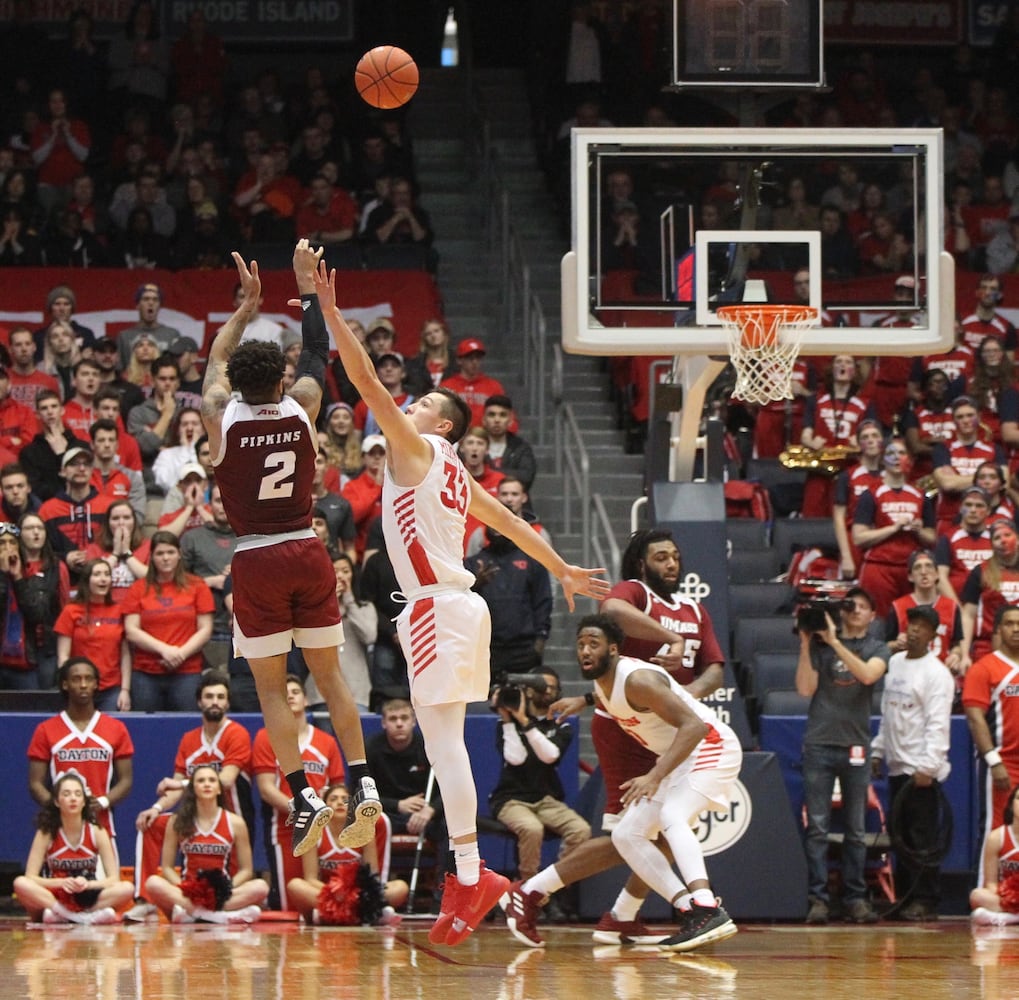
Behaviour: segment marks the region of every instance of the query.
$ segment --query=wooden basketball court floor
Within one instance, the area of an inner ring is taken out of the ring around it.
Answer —
[[[4,1000],[545,1000],[655,1000],[667,998],[718,1000],[739,996],[763,1000],[967,1000],[1010,1000],[1019,996],[1019,927],[974,929],[961,917],[924,925],[884,924],[868,926],[741,925],[738,936],[684,955],[667,955],[647,948],[595,945],[589,925],[541,926],[548,945],[542,950],[520,947],[497,916],[457,948],[432,947],[427,940],[428,922],[406,921],[396,929],[310,928],[295,924],[261,923],[248,927],[144,925],[105,927],[29,928],[21,921],[0,922],[0,997]]]

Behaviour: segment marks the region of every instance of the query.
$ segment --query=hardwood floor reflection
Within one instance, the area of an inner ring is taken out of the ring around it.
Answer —
[[[737,994],[757,1000],[901,1000],[904,996],[920,1000],[1011,1000],[1019,995],[1019,928],[972,930],[965,920],[945,920],[928,926],[824,927],[743,925],[739,935],[716,946],[683,955],[666,955],[651,949],[593,945],[590,927],[543,927],[548,946],[540,950],[522,948],[499,923],[486,924],[459,948],[432,947],[427,941],[427,923],[409,922],[394,930],[314,928],[265,923],[250,928],[142,926],[31,929],[16,923],[0,924],[0,996],[6,1000],[392,1000],[646,1000],[683,997],[721,1000]]]

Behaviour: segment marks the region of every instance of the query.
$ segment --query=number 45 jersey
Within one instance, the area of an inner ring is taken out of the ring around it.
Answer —
[[[464,536],[467,507],[470,499],[471,479],[450,442],[436,435],[422,435],[433,449],[432,463],[422,481],[415,486],[403,486],[394,482],[387,462],[383,487],[383,527],[388,553],[402,591],[410,602],[421,595],[424,589],[467,590],[474,584],[474,576],[463,567]]]
[[[234,399],[228,403],[223,417],[221,450],[213,463],[225,510],[231,525],[238,536],[280,534],[310,530],[313,506],[312,490],[317,449],[317,435],[307,414],[295,399],[285,395],[278,403],[250,404]]]

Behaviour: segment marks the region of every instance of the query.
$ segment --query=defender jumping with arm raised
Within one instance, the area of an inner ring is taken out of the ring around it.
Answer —
[[[509,538],[559,578],[571,611],[577,594],[600,599],[609,585],[596,577],[605,571],[568,565],[528,524],[482,490],[476,490],[456,454],[455,443],[463,436],[470,418],[468,407],[453,393],[440,389],[426,394],[402,413],[376,376],[371,361],[346,324],[335,303],[335,273],[320,265],[313,276],[323,315],[333,335],[346,372],[374,414],[388,442],[383,497],[383,525],[388,551],[407,604],[397,621],[397,630],[407,657],[412,699],[428,755],[440,785],[456,861],[456,876],[448,875],[440,914],[428,937],[434,943],[457,944],[468,936],[508,887],[508,880],[484,867],[477,850],[477,794],[463,735],[467,701],[485,701],[488,692],[490,618],[484,601],[470,589],[475,579],[463,566],[463,539],[467,511]]]

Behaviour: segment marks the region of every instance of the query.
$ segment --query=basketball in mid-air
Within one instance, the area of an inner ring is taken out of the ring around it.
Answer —
[[[404,50],[392,45],[382,45],[371,49],[362,56],[355,69],[355,84],[359,94],[369,105],[381,109],[392,109],[402,106],[413,97],[419,85],[419,71],[414,59]]]

